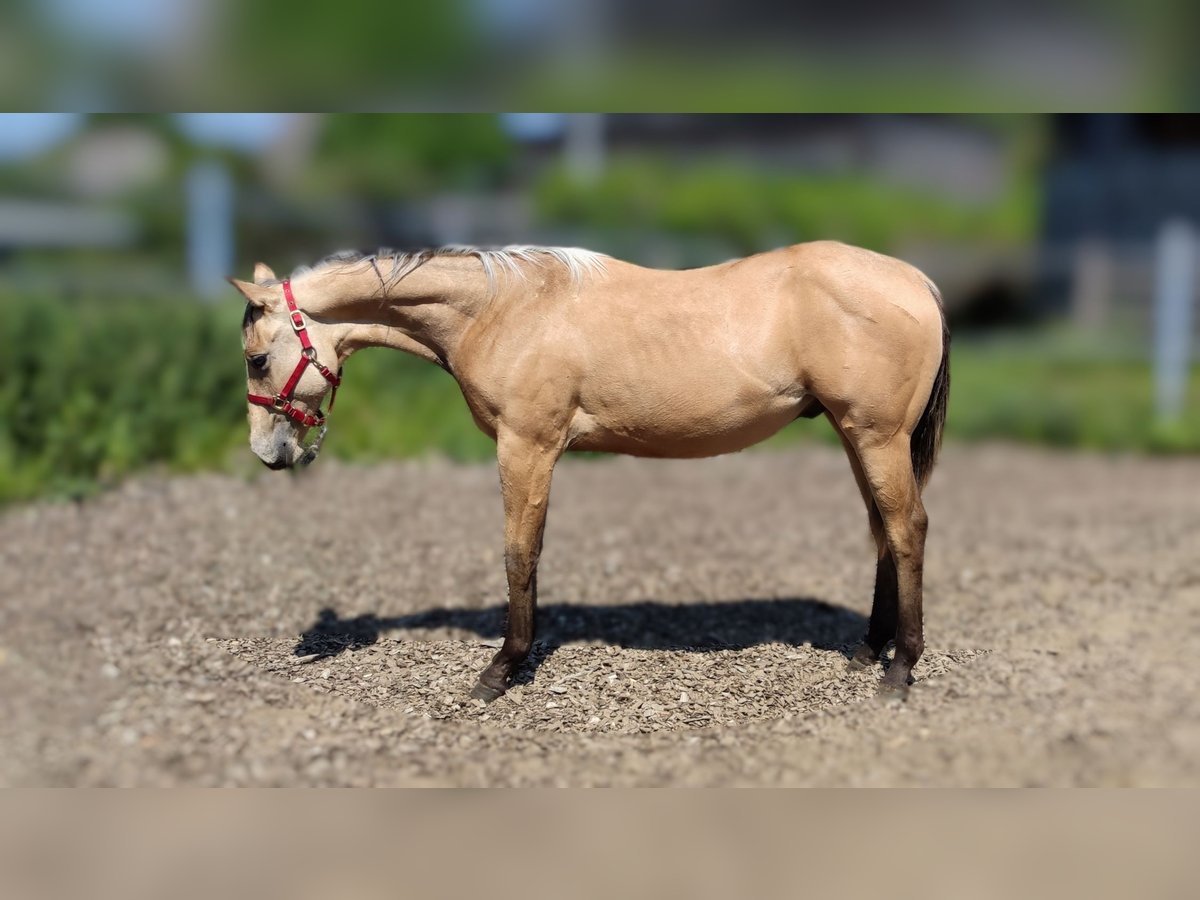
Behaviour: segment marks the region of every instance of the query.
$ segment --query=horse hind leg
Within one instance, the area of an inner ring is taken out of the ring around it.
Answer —
[[[866,633],[850,659],[849,666],[851,670],[865,669],[877,663],[887,643],[895,637],[897,618],[897,581],[896,568],[887,540],[883,519],[875,502],[870,486],[855,448],[831,416],[827,416],[838,434],[848,458],[855,480],[868,512],[870,529],[876,545],[877,562],[871,613]]]
[[[914,471],[907,434],[900,432],[881,445],[860,439],[855,442],[862,468],[882,521],[888,549],[895,568],[896,593],[895,656],[879,687],[882,693],[905,693],[911,680],[911,670],[923,654],[923,576],[924,552],[928,521]]]

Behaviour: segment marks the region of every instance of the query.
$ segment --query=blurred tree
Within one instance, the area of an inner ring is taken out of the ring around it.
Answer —
[[[309,4],[301,8],[289,0],[227,0],[222,53],[235,77],[226,81],[232,97],[244,90],[246,78],[252,81],[255,96],[291,97],[285,108],[321,108],[330,100],[352,105],[396,105],[396,91],[436,79],[447,82],[466,76],[475,54],[476,37],[468,0],[441,0],[435,3],[408,3],[396,6],[383,6],[375,0],[341,0],[332,4]]]
[[[389,115],[343,115],[330,116],[317,147],[312,173],[320,189],[353,194],[378,201],[404,199],[442,189],[477,189],[494,186],[504,179],[513,156],[513,146],[496,116],[403,114]]]

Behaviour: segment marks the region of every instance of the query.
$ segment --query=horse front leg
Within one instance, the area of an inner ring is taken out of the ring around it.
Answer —
[[[538,441],[502,431],[498,435],[498,460],[505,515],[505,561],[509,596],[504,640],[501,648],[481,674],[470,695],[488,703],[500,696],[508,689],[513,674],[530,653],[535,635],[537,588],[537,567],[542,545],[553,468],[562,451],[562,441]]]

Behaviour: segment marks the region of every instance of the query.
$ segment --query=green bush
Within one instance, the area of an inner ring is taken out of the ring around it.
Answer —
[[[237,321],[226,321],[195,301],[131,302],[41,301],[9,297],[0,308],[0,499],[27,497],[46,490],[75,493],[97,483],[109,482],[148,463],[167,462],[182,466],[197,465],[222,452],[241,415],[235,401],[244,384],[236,353]]]
[[[213,306],[182,298],[147,300],[5,298],[0,299],[0,502],[43,494],[80,495],[139,469],[158,464],[178,471],[230,466],[232,459],[248,459],[244,369],[240,349],[241,306],[235,302]],[[454,381],[436,368],[403,354],[374,351],[355,357],[347,366],[348,386],[341,392],[326,449],[340,457],[376,459],[436,450],[456,458],[477,459],[490,454],[490,441],[476,429]]]

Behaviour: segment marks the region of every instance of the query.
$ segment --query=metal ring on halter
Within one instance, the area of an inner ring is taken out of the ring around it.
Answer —
[[[315,461],[320,452],[321,446],[327,431],[327,425],[322,424],[316,438],[306,447],[296,463],[299,466],[306,466]]]

